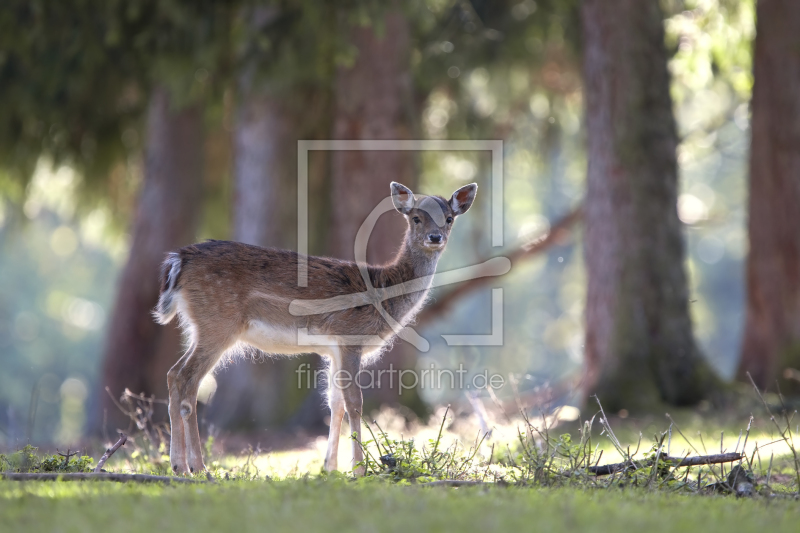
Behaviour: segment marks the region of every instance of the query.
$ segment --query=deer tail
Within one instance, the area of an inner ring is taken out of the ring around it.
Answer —
[[[175,316],[177,312],[177,295],[179,288],[177,287],[182,267],[182,260],[179,252],[170,252],[161,266],[160,281],[160,294],[158,303],[153,313],[155,318],[158,323],[164,325],[169,323]]]

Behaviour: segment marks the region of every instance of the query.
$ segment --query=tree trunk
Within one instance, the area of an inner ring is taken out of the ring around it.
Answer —
[[[399,140],[412,138],[412,94],[409,58],[410,42],[408,22],[398,10],[389,10],[380,29],[369,27],[349,28],[350,43],[358,50],[353,66],[339,68],[336,74],[333,137],[340,140]],[[417,184],[414,153],[406,151],[354,151],[332,152],[332,208],[329,253],[335,257],[353,260],[356,233],[369,214],[382,200],[390,195],[390,181],[396,181],[415,189]],[[382,216],[371,235],[366,256],[370,263],[385,263],[391,260],[401,245],[406,225],[405,221],[393,211]],[[404,393],[405,398],[398,396],[395,378],[393,388],[388,388],[388,375],[384,373],[382,387],[364,391],[366,404],[419,402],[415,394]],[[412,368],[416,357],[411,347],[400,341],[378,362],[378,368]]]
[[[241,86],[241,101],[237,115],[234,137],[234,177],[235,181],[234,240],[262,246],[295,249],[297,240],[297,141],[312,134],[301,118],[304,112],[314,117],[314,123],[320,119],[319,109],[310,103],[319,103],[319,95],[304,95],[308,98],[298,97],[299,88],[289,96],[265,89],[253,89],[245,78]],[[286,422],[297,410],[309,392],[304,382],[299,388],[295,370],[302,364],[316,364],[318,356],[297,358],[268,358],[255,364],[249,360],[238,361],[217,375],[218,387],[207,414],[208,418],[224,428],[240,430],[259,430]],[[317,416],[303,419],[302,423],[308,430],[321,425],[323,418],[323,398],[317,394],[315,403]]]
[[[750,246],[747,261],[747,309],[739,377],[746,380],[746,372],[750,372],[759,388],[772,387],[777,379],[782,392],[800,393],[800,315],[800,3],[795,0],[760,0],[757,4],[757,30],[754,55],[754,89],[752,101],[752,135],[750,161],[749,215],[748,227]]]
[[[688,309],[684,249],[676,206],[677,196],[676,128],[672,112],[662,16],[657,2],[634,0],[585,0],[582,10],[588,153],[587,197],[585,207],[585,256],[588,280],[584,385],[587,396],[597,394],[607,411],[652,409],[662,402],[674,405],[694,404],[707,395],[717,380],[695,344]]]
[[[151,96],[147,118],[144,181],[132,230],[132,241],[128,261],[121,274],[118,293],[110,322],[104,355],[101,388],[108,387],[116,399],[127,388],[136,393],[154,394],[162,399],[167,397],[166,372],[179,356],[182,348],[177,325],[161,326],[154,322],[151,312],[157,302],[159,290],[159,266],[167,251],[192,242],[195,237],[201,204],[203,148],[203,114],[199,105],[178,110],[172,107],[168,90],[157,87]],[[105,409],[109,426],[126,427],[128,423],[105,392],[101,390],[101,406]]]
[[[359,52],[352,67],[338,69],[335,84],[334,138],[344,140],[399,140],[411,138],[409,110],[411,99],[409,52],[410,41],[408,24],[402,14],[393,10],[385,18],[383,32],[379,37],[373,27],[356,27],[349,32],[352,44]],[[389,183],[397,180],[413,189],[417,185],[413,153],[406,151],[379,151],[355,150],[351,151],[337,151],[332,154],[332,216],[330,250],[336,257],[353,260],[355,236],[362,223],[379,202],[390,195]],[[400,246],[406,225],[402,217],[389,212],[382,217],[371,236],[366,256],[370,263],[385,263],[391,261]]]
[[[277,7],[254,6],[246,9],[242,16],[249,22],[249,56],[239,74],[239,89],[234,138],[234,240],[266,247],[297,249],[297,173],[298,139],[325,138],[329,130],[329,90],[305,81],[294,80],[286,87],[286,79],[298,73],[290,72],[280,79],[263,79],[263,63],[265,59],[257,43],[284,13]],[[269,358],[254,364],[249,360],[238,361],[217,375],[218,391],[209,406],[207,416],[218,425],[230,429],[256,431],[288,422],[312,431],[324,428],[324,401],[319,391],[309,388],[308,380],[299,380],[295,371],[302,365],[320,366],[318,355],[290,358]],[[320,174],[319,157],[309,157],[309,210],[317,215],[326,196],[319,188]],[[326,221],[316,216],[309,231],[319,239]],[[329,59],[321,55],[314,60],[324,62]],[[323,41],[323,36],[315,35],[315,39]]]

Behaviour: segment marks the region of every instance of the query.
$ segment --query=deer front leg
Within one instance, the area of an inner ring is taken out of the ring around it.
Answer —
[[[358,464],[363,462],[364,458],[362,446],[361,421],[363,402],[361,388],[355,383],[349,392],[345,394],[345,404],[348,415],[352,445],[352,467],[355,475],[359,477],[364,475],[365,471],[365,467]]]
[[[340,438],[341,426],[344,414],[345,405],[341,387],[337,386],[337,382],[335,378],[340,375],[341,367],[341,353],[337,350],[329,356],[330,363],[328,379],[328,397],[331,414],[330,419],[329,435],[324,465],[326,471],[332,471],[337,470],[338,464],[338,447]]]
[[[364,466],[358,464],[363,462],[363,456],[361,428],[361,420],[363,408],[363,400],[361,388],[357,380],[361,362],[362,348],[358,347],[348,347],[342,350],[342,365],[343,383],[342,390],[344,398],[345,409],[348,415],[352,448],[352,468],[356,476],[363,476],[365,472]]]
[[[345,409],[344,399],[341,390],[337,388],[331,383],[329,391],[329,402],[331,412],[329,434],[327,448],[324,466],[325,470],[330,472],[336,470],[338,465],[338,447],[340,438],[341,426]],[[333,363],[330,368],[333,370]]]

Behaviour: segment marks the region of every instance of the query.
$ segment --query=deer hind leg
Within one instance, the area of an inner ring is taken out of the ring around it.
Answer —
[[[169,396],[170,440],[170,462],[173,472],[177,474],[188,473],[188,465],[186,461],[186,446],[183,421],[180,415],[180,399],[177,386],[177,378],[180,370],[191,355],[194,350],[194,344],[187,351],[171,368],[167,374],[167,380]]]
[[[341,368],[341,361],[339,352],[335,352],[330,358],[330,363],[328,385],[328,395],[330,411],[331,411],[329,434],[324,467],[326,471],[332,471],[337,470],[338,462],[338,448],[340,437],[341,427],[345,409],[345,403],[342,390],[335,385],[334,381],[334,377],[338,375]]]
[[[197,396],[201,380],[212,370],[231,343],[224,341],[210,341],[201,335],[191,352],[182,358],[182,365],[178,370],[174,381],[176,391],[174,398],[178,401],[174,402],[172,390],[170,396],[170,416],[174,433],[176,426],[182,426],[182,432],[185,443],[185,465],[190,473],[201,472],[205,470],[202,455],[202,446],[199,435],[197,416]],[[176,424],[172,424],[173,403],[176,407],[179,417]]]
[[[357,380],[361,362],[362,350],[360,346],[342,347],[342,374],[346,377],[347,382],[342,389],[344,399],[345,409],[348,415],[352,448],[352,468],[356,476],[363,476],[365,472],[364,466],[359,464],[364,460],[362,445],[361,422],[363,407],[363,400],[361,388]]]

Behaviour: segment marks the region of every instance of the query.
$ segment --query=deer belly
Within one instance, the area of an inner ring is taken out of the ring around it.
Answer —
[[[278,326],[259,321],[251,321],[241,337],[242,341],[253,346],[266,353],[277,354],[294,354],[307,353],[311,350],[306,346],[299,346],[297,330],[295,328]]]

